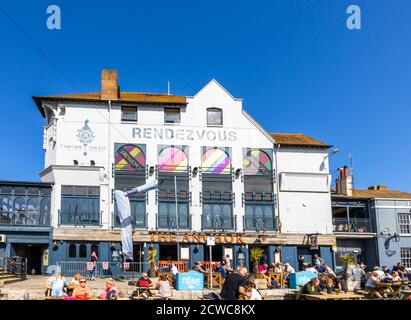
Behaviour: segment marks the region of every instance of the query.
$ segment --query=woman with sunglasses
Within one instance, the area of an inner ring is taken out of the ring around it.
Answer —
[[[79,280],[79,284],[73,291],[72,297],[77,300],[87,300],[91,298],[91,295],[90,288],[87,286],[86,281],[83,277]]]

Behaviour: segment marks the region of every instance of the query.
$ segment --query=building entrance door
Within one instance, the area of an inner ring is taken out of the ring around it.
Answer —
[[[42,254],[43,245],[35,244],[14,244],[13,246],[17,256],[22,257],[27,259],[27,274],[41,274]]]

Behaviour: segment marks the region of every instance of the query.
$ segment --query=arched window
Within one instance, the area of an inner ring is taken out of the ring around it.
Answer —
[[[188,165],[188,158],[186,153],[182,147],[176,146],[167,146],[161,148],[159,152],[158,161],[158,170],[161,172],[180,172],[187,169]]]
[[[2,197],[0,201],[0,211],[5,212],[12,211],[12,200],[8,197]]]
[[[40,214],[43,215],[48,215],[50,212],[50,199],[48,198],[43,198],[40,203]]]
[[[212,125],[210,126],[216,125],[220,126],[223,125],[223,120],[222,109],[216,108],[207,108],[207,125]]]
[[[270,156],[264,151],[260,149],[247,149],[243,162],[243,169],[245,175],[257,175],[270,174],[272,169],[272,164]]]
[[[19,197],[14,200],[14,210],[17,211],[24,211],[26,208],[26,201],[23,197]]]
[[[81,244],[79,248],[79,258],[87,258],[87,248],[85,244]]]
[[[223,150],[219,148],[212,148],[204,152],[202,158],[202,172],[206,173],[219,174],[226,174],[230,173],[231,167],[231,161],[229,155]]]
[[[77,249],[76,245],[72,243],[72,244],[69,245],[69,258],[76,258],[77,256]]]
[[[135,145],[130,144],[126,145],[123,145],[118,148],[115,155],[115,170],[118,171],[126,170],[127,171],[132,171],[141,170],[145,169],[145,155],[142,149]]]
[[[27,203],[27,211],[30,212],[36,212],[38,213],[40,209],[39,206],[39,202],[38,198],[30,198]]]

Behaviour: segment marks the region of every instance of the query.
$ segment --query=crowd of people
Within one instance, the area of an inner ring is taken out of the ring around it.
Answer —
[[[80,274],[76,274],[70,282],[65,279],[61,273],[56,273],[55,276],[49,279],[47,286],[49,293],[47,296],[54,298],[59,298],[67,300],[88,300],[93,298],[92,291],[90,287],[88,286],[86,278],[81,276]],[[107,300],[117,300],[119,297],[119,291],[115,285],[114,280],[110,278],[105,280],[105,288],[97,297],[98,299]],[[71,291],[71,294],[68,293]]]

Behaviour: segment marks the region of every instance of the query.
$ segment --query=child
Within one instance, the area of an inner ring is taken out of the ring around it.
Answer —
[[[259,292],[256,288],[256,286],[254,282],[249,281],[246,283],[246,287],[245,289],[246,291],[250,296],[249,300],[262,300],[261,294]]]

